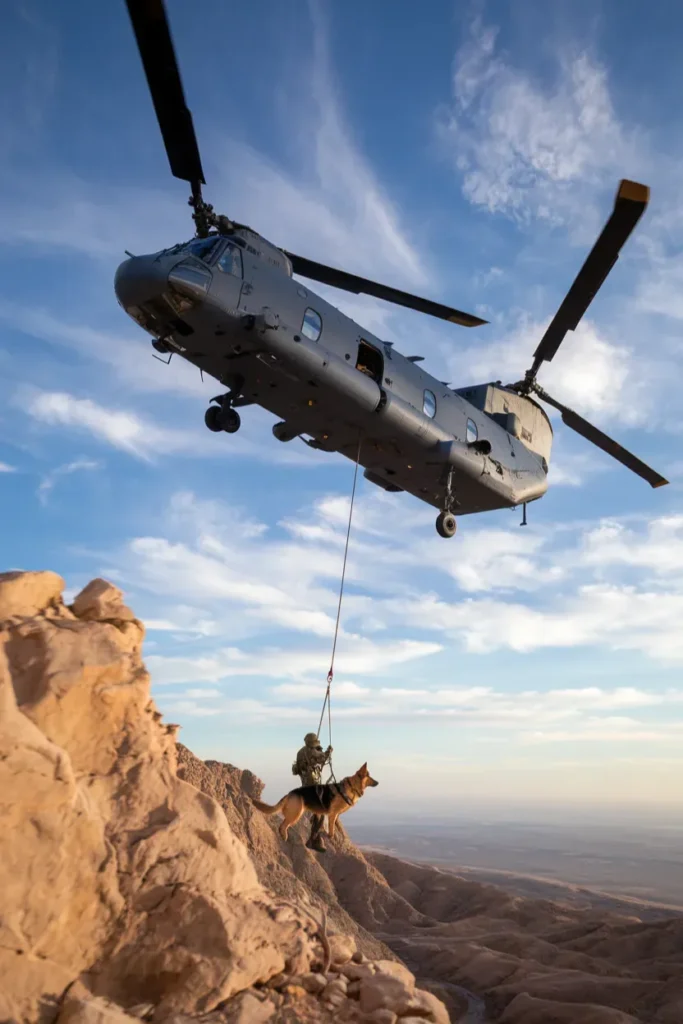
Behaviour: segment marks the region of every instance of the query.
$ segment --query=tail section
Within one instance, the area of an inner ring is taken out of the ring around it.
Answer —
[[[284,796],[276,805],[270,805],[253,798],[250,798],[253,805],[262,813],[268,816],[270,816],[281,810],[288,796]]]

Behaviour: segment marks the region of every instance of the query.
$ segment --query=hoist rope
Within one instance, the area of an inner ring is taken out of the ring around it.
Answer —
[[[330,695],[334,672],[334,666],[341,616],[346,571],[350,538],[361,449],[361,438],[359,437],[357,452],[355,463],[344,554],[340,584],[337,613],[333,639],[330,667],[327,677],[327,686],[316,736],[319,737],[326,707],[328,712],[329,745],[332,746],[331,694]],[[330,777],[336,781],[332,766],[332,760],[330,756]]]

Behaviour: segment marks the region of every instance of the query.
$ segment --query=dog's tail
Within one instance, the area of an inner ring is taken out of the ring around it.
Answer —
[[[276,805],[270,805],[254,798],[250,798],[251,802],[259,811],[268,816],[270,816],[281,810],[288,796],[284,796]]]

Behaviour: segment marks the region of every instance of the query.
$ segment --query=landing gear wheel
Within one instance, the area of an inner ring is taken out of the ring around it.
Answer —
[[[241,422],[240,416],[234,409],[230,408],[225,409],[217,405],[212,405],[206,410],[205,417],[205,423],[207,428],[213,432],[223,432],[234,433],[240,428]]]
[[[439,535],[444,538],[450,538],[454,536],[457,528],[457,524],[455,516],[447,512],[441,512],[436,520],[436,529]]]
[[[233,409],[229,408],[221,411],[221,417],[220,417],[222,428],[226,433],[234,433],[238,431],[241,424],[241,420],[239,414]]]
[[[207,428],[213,432],[221,432],[223,427],[220,421],[221,415],[221,410],[219,406],[212,405],[207,409],[204,417]]]

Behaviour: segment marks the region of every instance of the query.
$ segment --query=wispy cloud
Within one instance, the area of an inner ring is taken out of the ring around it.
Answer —
[[[270,438],[264,443],[251,439],[245,430],[237,437],[231,436],[227,444],[225,435],[208,433],[191,425],[186,429],[161,425],[131,409],[116,409],[89,398],[81,398],[66,392],[50,392],[24,386],[18,390],[14,397],[15,404],[20,405],[38,422],[72,431],[89,433],[94,438],[139,459],[153,461],[180,455],[202,458],[220,458],[231,457],[255,459],[313,468],[321,461],[321,455],[309,457],[303,446],[282,453]],[[266,417],[260,416],[258,421],[261,425]]]
[[[634,175],[643,165],[645,148],[635,129],[619,123],[610,94],[606,69],[586,50],[558,53],[554,80],[544,82],[527,71],[513,66],[498,51],[498,30],[477,18],[471,24],[470,35],[454,59],[452,106],[441,122],[441,133],[451,150],[457,170],[462,175],[464,196],[474,205],[524,221],[539,219],[552,224],[568,223],[585,211],[586,200],[609,179],[619,180],[622,167],[629,167]]]
[[[165,685],[255,677],[274,679],[325,679],[327,649],[276,649],[259,653],[247,652],[234,647],[220,651],[210,657],[188,658],[167,657],[152,655],[146,661],[157,682]],[[402,664],[437,653],[441,650],[441,645],[422,641],[404,640],[393,643],[377,643],[359,638],[345,646],[339,654],[340,671],[358,675],[382,674]]]
[[[205,396],[214,394],[216,383],[206,378],[202,381],[198,369],[177,356],[166,367],[152,357],[151,338],[138,328],[123,322],[119,330],[109,330],[66,321],[45,310],[0,299],[0,321],[17,332],[106,365],[134,392],[167,392],[189,396]],[[114,303],[112,290],[112,308]]]
[[[602,462],[597,458],[589,454],[570,454],[561,452],[559,456],[554,452],[549,471],[550,486],[580,487],[586,478],[596,474],[600,469],[607,470],[607,462]]]
[[[145,460],[151,460],[157,451],[186,452],[193,447],[193,438],[184,432],[170,428],[161,428],[131,412],[106,408],[87,398],[79,398],[64,392],[35,392],[26,406],[28,413],[36,419],[48,425],[71,428],[89,433],[114,447]]]
[[[137,253],[152,252],[192,236],[192,225],[183,204],[172,193],[152,188],[115,186],[87,181],[74,173],[53,163],[50,173],[41,171],[11,180],[0,204],[0,241],[5,244],[30,249],[32,255],[71,253],[97,261],[103,272],[112,274],[112,258],[125,259],[124,249]]]
[[[369,678],[368,685],[362,687],[352,683],[335,685],[335,717],[340,720],[417,721],[439,720],[452,722],[455,726],[515,742],[521,746],[550,743],[595,742],[678,742],[683,735],[683,690],[660,689],[653,692],[633,687],[579,687],[568,689],[529,690],[513,693],[492,687],[477,686],[419,688],[373,685]],[[166,690],[164,698],[170,711],[196,716],[217,715],[236,717],[241,721],[288,720],[310,720],[312,704],[320,702],[321,686],[285,683],[271,687],[263,697],[235,697],[218,688],[210,690],[191,686],[176,695]],[[210,665],[204,665],[204,678],[213,678]],[[652,719],[653,712],[667,717]],[[188,666],[183,670],[189,675],[193,669]],[[171,676],[165,682],[179,682]]]
[[[11,473],[16,472],[16,468],[4,462],[0,462],[0,473]]]
[[[50,472],[42,479],[38,489],[38,496],[41,503],[47,504],[49,494],[51,493],[59,479],[75,472],[98,470],[102,464],[96,461],[82,458],[57,467]]]
[[[313,29],[313,51],[310,59],[300,64],[301,79],[288,104],[284,94],[280,98],[283,116],[297,142],[298,167],[291,172],[262,153],[231,139],[216,150],[217,164],[225,175],[218,188],[231,196],[235,211],[276,243],[292,250],[377,279],[377,274],[406,287],[427,286],[430,277],[424,255],[410,236],[400,211],[384,189],[357,144],[344,114],[331,66],[328,49],[328,29],[320,6],[312,3]],[[383,309],[382,305],[336,293],[337,304],[361,309]]]

